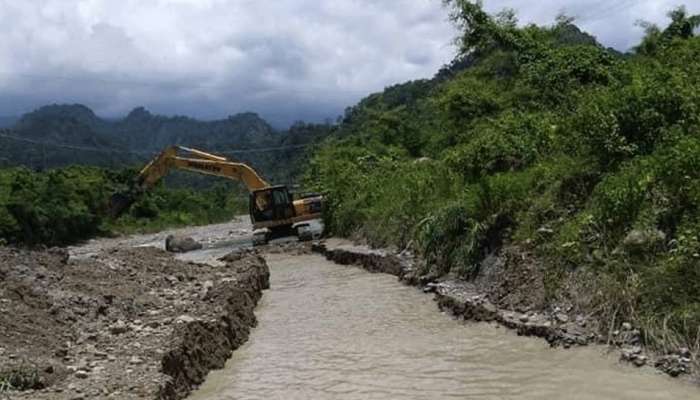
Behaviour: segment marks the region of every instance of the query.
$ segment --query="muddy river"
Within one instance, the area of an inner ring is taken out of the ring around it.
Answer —
[[[521,337],[490,324],[464,324],[438,312],[431,297],[397,283],[396,278],[388,275],[373,275],[358,268],[337,266],[318,256],[269,256],[272,289],[266,292],[257,310],[259,324],[248,343],[236,351],[224,370],[212,373],[205,384],[191,398],[199,400],[234,399],[438,399],[442,398],[479,399],[700,399],[700,389],[678,383],[649,369],[636,370],[632,367],[619,365],[615,359],[604,356],[600,348],[553,350],[542,340]]]

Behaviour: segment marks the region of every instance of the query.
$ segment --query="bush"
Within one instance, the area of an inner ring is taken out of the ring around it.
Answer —
[[[460,172],[471,181],[478,179],[482,176],[501,172],[518,171],[530,165],[541,156],[550,151],[554,124],[550,123],[547,114],[518,114],[506,113],[497,120],[474,127],[474,137],[467,137],[466,142],[458,145],[449,150],[445,157],[446,164],[452,169]]]

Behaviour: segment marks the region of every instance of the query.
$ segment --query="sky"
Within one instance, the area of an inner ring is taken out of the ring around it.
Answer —
[[[155,113],[187,115],[204,119],[222,118],[244,111],[256,112],[280,128],[297,120],[318,121],[333,119],[366,95],[398,82],[430,77],[455,56],[455,31],[440,0],[8,0],[0,0],[0,109],[0,116],[18,115],[48,103],[83,103],[105,118],[122,116],[139,105]],[[560,12],[577,18],[577,25],[597,37],[605,45],[624,51],[636,44],[644,32],[634,23],[644,20],[665,25],[666,12],[684,0],[484,0],[486,9],[495,12],[506,7],[516,9],[521,23],[551,24]],[[699,0],[685,0],[690,12],[700,13]]]

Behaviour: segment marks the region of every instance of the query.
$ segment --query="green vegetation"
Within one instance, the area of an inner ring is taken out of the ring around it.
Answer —
[[[459,57],[430,80],[407,82],[370,96],[348,110],[333,135],[312,159],[307,176],[309,184],[328,194],[327,226],[334,235],[361,236],[374,245],[412,246],[428,260],[432,274],[456,273],[468,279],[478,272],[481,259],[507,242],[534,250],[545,271],[547,295],[552,300],[561,294],[564,277],[575,271],[590,271],[595,278],[594,309],[604,321],[631,321],[643,327],[648,344],[658,346],[683,345],[693,347],[700,342],[700,102],[700,38],[693,34],[700,24],[700,16],[689,16],[682,7],[670,12],[671,23],[666,29],[645,25],[647,35],[633,53],[623,55],[605,48],[573,25],[570,18],[560,17],[553,26],[518,25],[512,11],[489,16],[478,3],[465,0],[446,0],[454,21],[462,30]]]
[[[0,371],[0,394],[11,391],[20,391],[32,389],[40,389],[44,387],[36,368],[24,365],[22,365],[15,368],[3,371]]]
[[[130,212],[113,222],[107,216],[107,207],[112,194],[125,188],[135,174],[135,170],[122,170],[117,172],[91,167],[76,166],[42,172],[35,172],[22,168],[0,169],[0,239],[10,243],[29,245],[65,245],[96,236],[114,233],[126,233],[158,230],[167,227],[214,223],[225,221],[245,211],[247,200],[236,186],[219,184],[209,189],[196,191],[192,189],[169,189],[162,185],[147,193],[131,208]]]

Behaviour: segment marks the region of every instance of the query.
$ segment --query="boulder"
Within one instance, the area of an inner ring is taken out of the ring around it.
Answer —
[[[658,229],[650,229],[646,230],[633,230],[627,235],[623,241],[624,249],[631,254],[650,254],[655,252],[662,248],[666,240],[666,234]]]
[[[165,247],[166,251],[177,253],[183,253],[192,251],[202,249],[203,246],[192,238],[188,237],[180,236],[170,235],[166,238]]]

